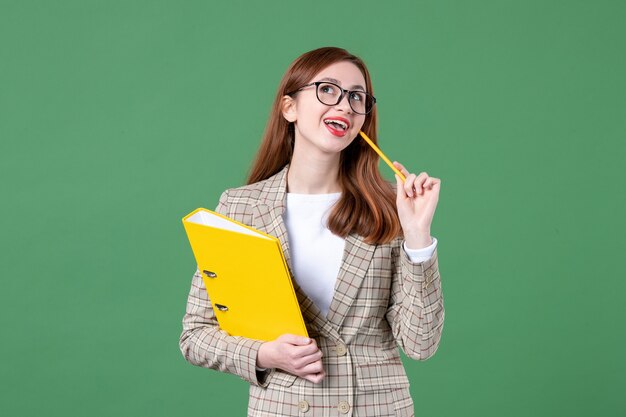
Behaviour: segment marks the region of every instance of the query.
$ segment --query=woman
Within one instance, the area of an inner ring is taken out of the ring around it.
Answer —
[[[378,155],[357,135],[361,129],[376,143],[377,115],[369,73],[362,60],[342,49],[329,47],[307,52],[292,62],[280,84],[264,137],[246,186],[223,192],[216,211],[281,239],[310,338],[285,334],[270,343],[228,335],[219,328],[199,272],[194,275],[180,341],[182,353],[190,363],[238,375],[250,383],[248,411],[249,416],[412,416],[413,406],[407,377],[399,356],[398,345],[411,358],[424,361],[436,352],[443,327],[444,311],[435,240],[429,233],[438,198],[441,181],[424,173],[411,175],[400,163],[394,163],[407,179],[404,183],[396,174],[396,188],[384,181],[378,171]]]

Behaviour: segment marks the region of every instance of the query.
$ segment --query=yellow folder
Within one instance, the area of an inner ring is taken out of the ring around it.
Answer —
[[[199,269],[201,273],[220,328],[232,335],[267,341],[273,340],[282,334],[289,333],[309,337],[306,329],[279,239],[215,212],[202,208],[198,208],[183,218],[183,223]]]

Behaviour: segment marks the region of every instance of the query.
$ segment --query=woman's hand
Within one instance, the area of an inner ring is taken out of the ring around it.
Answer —
[[[257,366],[263,368],[278,368],[292,374],[303,378],[315,383],[321,382],[325,375],[321,361],[322,353],[319,349],[314,339],[290,334],[285,334],[272,341],[263,343],[259,350],[257,360]]]
[[[441,181],[439,178],[429,177],[425,171],[417,175],[408,172],[406,168],[398,162],[394,162],[394,166],[400,170],[406,178],[404,184],[397,174],[395,175],[397,183],[397,206],[399,218],[404,234],[405,241],[409,249],[420,249],[428,246],[432,243],[430,235],[430,229],[433,217],[437,206]]]

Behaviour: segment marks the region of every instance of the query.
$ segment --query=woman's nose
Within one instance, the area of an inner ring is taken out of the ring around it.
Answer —
[[[349,98],[348,94],[344,94],[342,98],[340,100],[335,106],[335,107],[343,110],[346,112],[351,113],[352,109],[349,102]]]

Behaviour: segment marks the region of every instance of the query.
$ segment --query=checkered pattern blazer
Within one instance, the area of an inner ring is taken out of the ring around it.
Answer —
[[[400,237],[388,244],[369,245],[359,236],[352,234],[346,238],[344,254],[328,315],[324,316],[294,281],[294,286],[309,333],[323,352],[322,362],[327,375],[320,384],[316,384],[277,369],[256,372],[256,359],[261,341],[231,336],[219,328],[201,276],[197,270],[193,277],[180,339],[180,348],[186,360],[195,365],[238,375],[250,383],[248,415],[261,417],[294,416],[414,416],[413,403],[409,390],[409,382],[399,355],[398,345],[412,359],[425,360],[434,354],[439,344],[444,320],[444,308],[436,250],[430,260],[413,264],[402,248]],[[287,167],[265,181],[226,191],[222,194],[216,211],[277,237],[281,242],[287,263],[291,269],[286,229],[282,217],[286,205]]]

